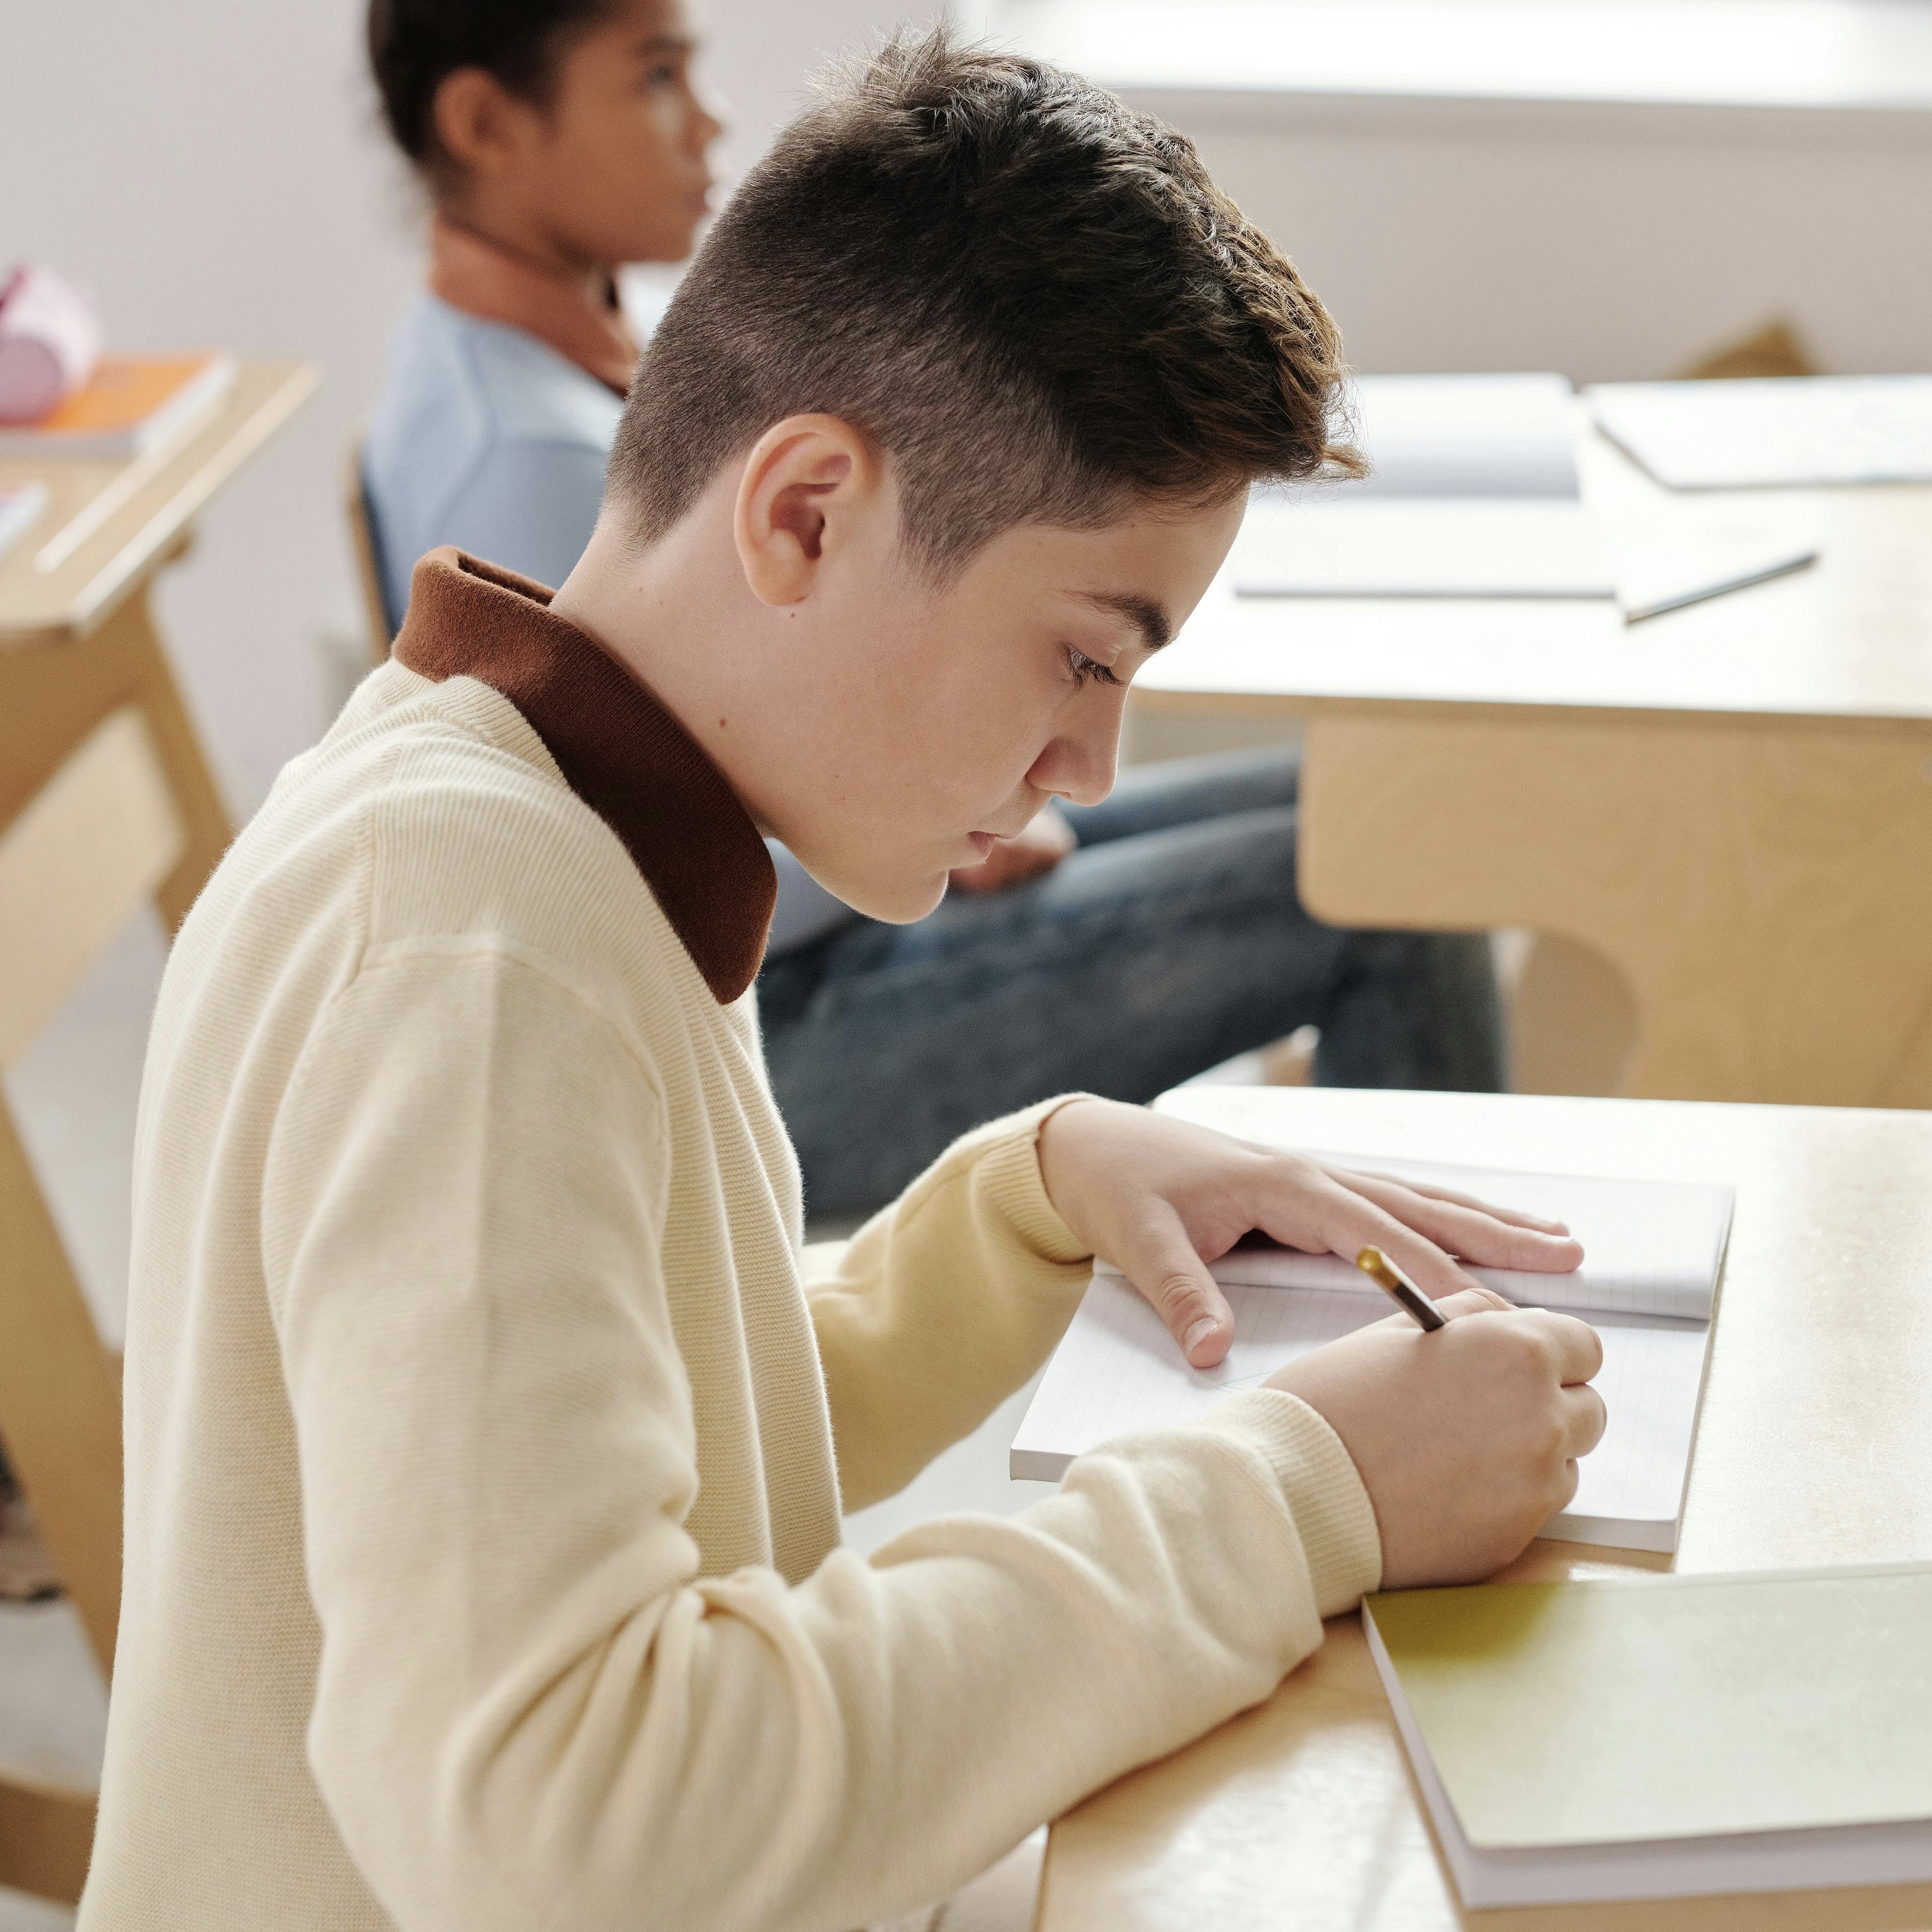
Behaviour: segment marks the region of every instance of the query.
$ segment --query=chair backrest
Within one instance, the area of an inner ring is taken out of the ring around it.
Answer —
[[[380,664],[388,658],[394,635],[386,604],[374,520],[368,498],[364,467],[364,445],[359,436],[352,440],[347,454],[344,476],[344,500],[363,600],[371,661]]]
[[[33,1505],[38,1526],[105,1672],[111,1668],[119,1600],[122,1486],[119,1365],[100,1337],[4,1098],[0,1096],[0,1429],[13,1468]],[[104,717],[0,832],[0,1071],[13,1066],[136,907],[153,896],[182,859],[187,832],[142,711],[127,704]]]

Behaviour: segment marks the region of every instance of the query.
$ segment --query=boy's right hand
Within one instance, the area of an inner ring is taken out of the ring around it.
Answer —
[[[1552,1311],[1517,1308],[1480,1288],[1447,1297],[1437,1304],[1450,1321],[1442,1330],[1426,1334],[1405,1316],[1378,1322],[1295,1360],[1265,1384],[1299,1396],[1324,1418],[1349,1452],[1371,1499],[1382,1544],[1382,1588],[1399,1588],[1478,1580],[1520,1554],[1544,1522],[1568,1505],[1577,1486],[1576,1460],[1597,1445],[1606,1424],[1605,1404],[1588,1382],[1602,1365],[1598,1335],[1584,1322]]]

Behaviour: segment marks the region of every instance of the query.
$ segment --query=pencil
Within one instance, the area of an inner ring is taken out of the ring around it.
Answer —
[[[1410,1281],[1378,1246],[1369,1246],[1362,1248],[1356,1258],[1356,1265],[1387,1293],[1426,1331],[1434,1331],[1446,1326],[1446,1320],[1429,1298]]]

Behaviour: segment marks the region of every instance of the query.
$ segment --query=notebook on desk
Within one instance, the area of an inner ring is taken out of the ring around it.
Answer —
[[[0,425],[0,457],[122,460],[158,452],[174,441],[212,410],[234,384],[236,362],[226,353],[212,352],[153,358],[108,357],[100,362],[88,382],[34,424]]]
[[[1707,1359],[1716,1291],[1735,1196],[1730,1187],[1480,1169],[1426,1162],[1322,1153],[1328,1162],[1440,1185],[1568,1223],[1586,1251],[1584,1266],[1568,1276],[1472,1268],[1472,1274],[1513,1300],[1574,1312],[1598,1329],[1605,1361],[1596,1382],[1610,1418],[1603,1442],[1580,1464],[1580,1486],[1569,1508],[1544,1527],[1544,1535],[1582,1543],[1665,1552],[1676,1549]],[[1155,1311],[1116,1270],[1101,1263],[1010,1446],[1012,1478],[1058,1481],[1074,1457],[1114,1436],[1195,1420],[1234,1390],[1256,1385],[1295,1357],[1389,1315],[1388,1300],[1348,1262],[1244,1243],[1212,1266],[1235,1316],[1235,1339],[1222,1363],[1206,1372],[1190,1367]]]
[[[1781,378],[1594,385],[1587,393],[1599,427],[1659,483],[1686,490],[1932,482],[1932,374],[1849,377]]]
[[[1560,374],[1363,376],[1352,386],[1358,442],[1372,466],[1364,479],[1256,492],[1232,555],[1235,587],[1242,596],[1610,598],[1616,590],[1609,552],[1582,501],[1574,446],[1573,390]]]
[[[1438,1841],[1466,1906],[1480,1908],[1916,1882],[1932,1880],[1932,1676],[1926,1664],[1926,1633],[1932,1629],[1932,1565],[1755,1576],[1659,1578],[1617,1582],[1495,1586],[1374,1595],[1364,1604],[1364,1630]]]
[[[1691,520],[1606,534],[1583,499],[1576,454],[1576,403],[1568,380],[1554,374],[1363,377],[1354,386],[1360,444],[1374,466],[1366,479],[1256,491],[1230,562],[1236,592],[1245,597],[1614,600],[1632,624],[1804,568],[1816,559],[1816,544],[1742,524],[1716,532]]]

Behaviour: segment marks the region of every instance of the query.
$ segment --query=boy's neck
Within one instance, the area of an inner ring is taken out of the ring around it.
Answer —
[[[779,747],[772,734],[772,714],[785,710],[784,697],[772,688],[783,676],[760,650],[759,614],[742,584],[728,521],[701,514],[686,518],[667,538],[642,553],[632,548],[608,506],[579,563],[554,595],[550,609],[589,634],[642,682],[706,753],[763,831],[769,830],[762,794]]]

